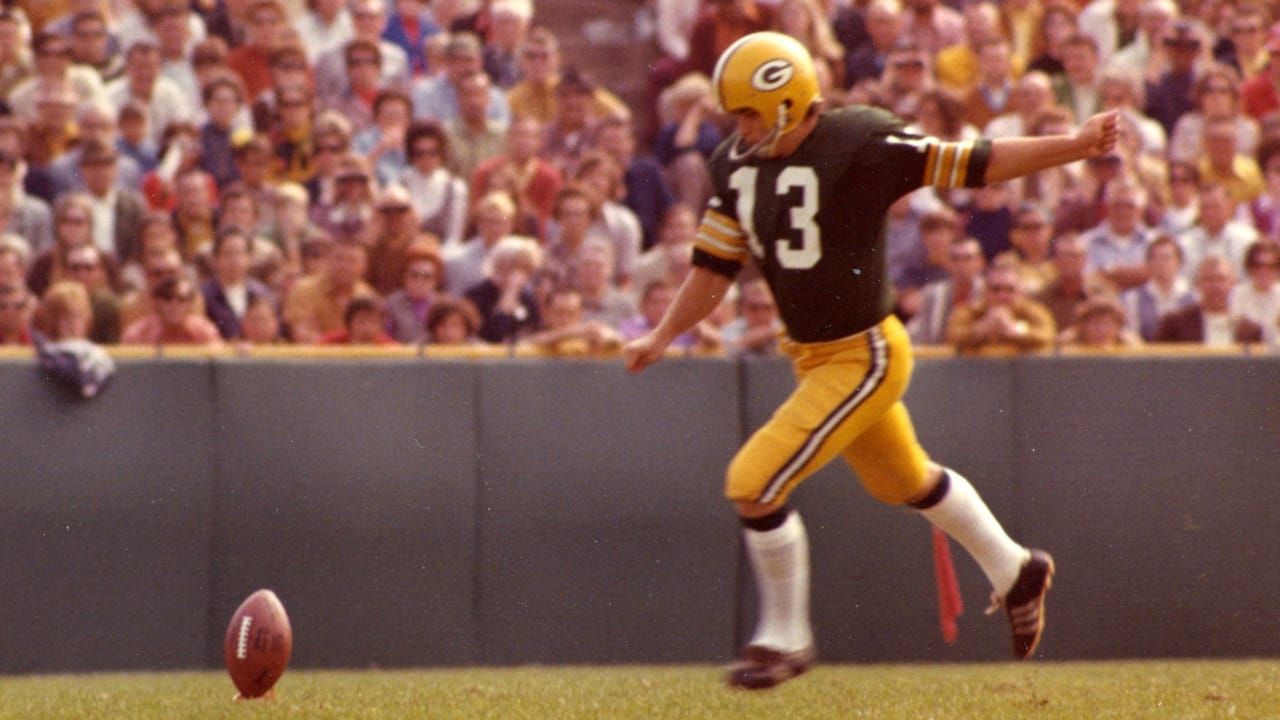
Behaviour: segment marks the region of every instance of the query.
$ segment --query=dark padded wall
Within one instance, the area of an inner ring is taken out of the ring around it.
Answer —
[[[258,586],[275,588],[291,611],[298,667],[724,661],[754,620],[753,591],[740,554],[738,526],[721,492],[724,468],[746,433],[763,423],[793,384],[786,362],[674,359],[631,377],[615,362],[230,359],[122,361],[117,380],[100,399],[76,401],[46,381],[28,361],[0,361],[0,598],[0,672],[220,667],[222,634],[235,604]],[[1280,548],[1280,364],[1273,358],[1032,358],[1010,361],[921,360],[906,399],[931,456],[967,474],[1016,537],[1052,549],[1060,564],[1043,652],[1049,658],[1276,655],[1280,650],[1273,596]],[[793,497],[811,533],[814,608],[821,655],[830,661],[983,660],[1007,658],[1006,623],[980,615],[989,589],[975,563],[953,547],[966,603],[958,644],[944,646],[938,628],[928,526],[916,515],[872,500],[839,461],[809,479]]]
[[[673,360],[636,377],[628,376],[617,363],[531,362],[488,366],[480,377],[480,626],[486,662],[678,662],[730,653],[735,579],[733,572],[736,524],[721,494],[723,469],[739,441],[737,378],[733,364],[722,360]]]
[[[209,363],[198,361],[157,364],[122,362],[113,385],[97,400],[81,401],[40,375],[31,363],[0,363],[3,430],[0,434],[0,641],[0,668],[12,672],[195,667],[203,664],[211,536],[210,508],[214,483]]]
[[[476,663],[473,620],[476,427],[474,392],[477,370],[473,364],[354,360],[317,363],[217,363],[216,382],[220,489],[216,501],[218,535],[209,620],[209,661],[221,662],[222,633],[237,604],[257,587],[272,586],[285,604],[295,631],[294,658],[301,665],[348,666]]]

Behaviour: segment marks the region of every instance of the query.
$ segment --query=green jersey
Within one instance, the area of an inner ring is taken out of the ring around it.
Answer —
[[[919,186],[970,187],[982,185],[990,150],[990,141],[947,142],[906,132],[902,120],[884,111],[866,107],[849,107],[823,113],[809,136],[788,157],[776,159],[754,157],[732,162],[728,151],[740,138],[735,134],[725,141],[708,162],[715,190],[705,212],[694,250],[694,264],[734,278],[749,257],[754,257],[771,288],[790,338],[800,342],[823,342],[846,337],[874,327],[892,311],[893,299],[887,269],[885,221],[891,203]]]

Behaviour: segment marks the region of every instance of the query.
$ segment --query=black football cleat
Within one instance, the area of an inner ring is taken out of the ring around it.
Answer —
[[[749,690],[768,689],[776,686],[807,671],[816,661],[816,651],[812,645],[793,652],[785,652],[759,645],[748,645],[742,649],[738,660],[729,671],[727,681],[730,687]]]
[[[1024,659],[1033,654],[1042,636],[1045,620],[1044,602],[1046,593],[1050,589],[1055,569],[1053,558],[1044,550],[1032,549],[1030,559],[1024,563],[1012,587],[1004,597],[994,596],[988,614],[1003,607],[1011,624],[1013,656],[1017,659]]]

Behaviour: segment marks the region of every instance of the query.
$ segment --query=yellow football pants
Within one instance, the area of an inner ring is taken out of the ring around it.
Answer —
[[[799,386],[775,412],[771,419],[750,437],[731,462],[726,476],[726,496],[731,500],[781,505],[795,486],[840,453],[872,496],[890,504],[901,504],[925,491],[927,455],[918,441],[908,413],[901,399],[907,388],[913,364],[909,338],[903,325],[892,315],[872,329],[849,338],[823,343],[784,342],[781,349],[791,358]]]

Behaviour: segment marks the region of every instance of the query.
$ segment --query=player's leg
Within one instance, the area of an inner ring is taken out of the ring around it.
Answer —
[[[844,454],[870,494],[887,503],[909,505],[958,542],[973,556],[992,584],[994,602],[1007,610],[1013,625],[1015,656],[1025,657],[1033,651],[1043,628],[1043,596],[1050,583],[1053,570],[1052,558],[1041,551],[1028,549],[1011,539],[972,485],[962,474],[930,462],[918,442],[906,408],[900,401],[876,423],[854,441]]]
[[[809,564],[807,536],[799,513],[787,507],[786,500],[792,489],[812,472],[826,464],[902,396],[910,366],[890,363],[891,345],[878,328],[860,339],[794,353],[799,384],[771,419],[748,440],[730,465],[726,480],[728,497],[735,502],[744,527],[744,544],[754,572],[760,600],[759,617],[755,633],[729,676],[731,685],[752,688],[770,687],[806,670],[814,660],[814,646],[809,617]],[[907,359],[905,351],[896,355]]]

